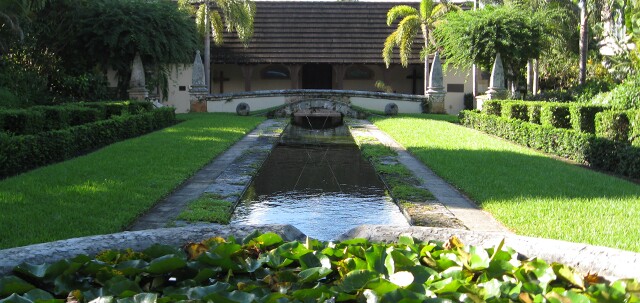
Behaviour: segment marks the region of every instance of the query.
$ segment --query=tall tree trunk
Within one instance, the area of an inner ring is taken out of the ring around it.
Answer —
[[[424,63],[424,94],[426,97],[427,93],[428,87],[429,82],[428,81],[430,71],[429,68],[429,53],[425,54]],[[428,48],[429,38],[428,40],[429,36],[428,30],[425,24],[422,24],[421,27],[423,35],[425,51],[426,52]]]
[[[527,94],[532,94],[533,88],[533,83],[534,79],[533,72],[533,59],[529,59],[527,63],[527,84],[526,88],[527,90]]]
[[[580,57],[579,68],[579,84],[584,84],[586,81],[587,61],[588,41],[589,28],[588,27],[588,18],[587,5],[586,0],[580,0],[579,4],[580,8],[580,34],[579,53]]]
[[[533,77],[532,92],[534,96],[538,94],[539,86],[539,61],[540,60],[536,59],[534,61],[533,73]]]
[[[211,81],[210,83],[211,75],[211,64],[210,43],[211,29],[209,13],[209,6],[207,0],[204,5],[206,5],[205,14],[205,27],[204,50],[204,62],[205,80],[205,84],[207,88],[207,92],[211,94]]]

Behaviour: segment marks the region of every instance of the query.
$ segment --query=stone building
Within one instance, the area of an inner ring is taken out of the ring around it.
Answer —
[[[381,91],[375,85],[377,81],[382,81],[393,92],[401,94],[424,94],[423,64],[419,59],[419,52],[423,44],[421,36],[415,41],[409,66],[405,68],[400,65],[396,50],[394,59],[389,69],[384,65],[381,53],[385,39],[397,26],[386,26],[386,12],[400,2],[381,2],[257,1],[254,36],[246,49],[233,33],[226,33],[224,45],[220,46],[211,45],[211,74],[210,93],[214,94],[264,90],[299,89],[319,89]],[[444,84],[447,91],[445,99],[445,111],[454,114],[463,109],[463,95],[472,91],[471,77],[468,71],[458,72],[449,68],[445,73]],[[176,66],[173,72],[167,104],[176,107],[178,112],[188,112],[189,87],[191,75],[190,66]],[[481,90],[488,85],[488,79],[482,79],[479,86]],[[418,3],[414,2],[409,4],[417,7]]]

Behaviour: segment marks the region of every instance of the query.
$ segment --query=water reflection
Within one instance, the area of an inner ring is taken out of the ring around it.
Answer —
[[[289,126],[282,138],[282,145],[277,146],[263,165],[236,211],[231,224],[292,224],[310,237],[325,240],[331,240],[353,227],[363,224],[374,224],[408,226],[407,222],[395,204],[385,195],[384,186],[377,177],[373,168],[361,155],[346,127],[316,131]]]

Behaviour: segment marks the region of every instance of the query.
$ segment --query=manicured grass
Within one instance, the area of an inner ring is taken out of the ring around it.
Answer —
[[[445,116],[431,115],[408,115],[394,118],[373,118],[375,124],[394,138],[439,175],[460,189],[517,234],[594,244],[640,252],[640,185],[551,158],[533,150],[445,121]]]
[[[120,231],[199,169],[260,123],[264,118],[217,114],[186,114],[178,117],[187,121],[147,135],[111,145],[90,154],[0,181],[0,248],[5,248],[75,237],[116,232]]]
[[[223,200],[222,201],[218,195],[206,194],[194,201],[190,202],[186,209],[177,217],[177,219],[192,222],[210,222],[215,223],[228,224],[231,217],[231,209],[234,203]]]

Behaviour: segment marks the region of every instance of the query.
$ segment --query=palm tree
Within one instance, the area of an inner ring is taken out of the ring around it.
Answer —
[[[420,30],[424,41],[423,55],[424,63],[424,87],[426,95],[429,68],[429,64],[427,52],[430,44],[430,32],[434,29],[437,22],[444,15],[451,10],[458,10],[459,8],[445,0],[441,0],[441,2],[436,4],[433,0],[421,0],[419,11],[413,7],[406,5],[398,5],[391,8],[387,13],[387,25],[391,26],[397,18],[401,18],[395,31],[390,34],[385,41],[382,53],[384,61],[388,68],[391,62],[393,50],[396,46],[399,48],[399,53],[402,66],[407,67],[414,40]]]
[[[9,48],[9,42],[11,38],[17,36],[19,41],[23,41],[24,37],[23,29],[21,23],[23,21],[30,21],[34,13],[44,8],[46,4],[47,0],[7,0],[3,1],[0,1],[0,52]]]
[[[181,7],[187,7],[191,11],[190,3],[196,2],[200,4],[195,14],[197,27],[199,33],[204,42],[204,54],[205,80],[208,90],[210,87],[211,64],[210,43],[211,36],[217,46],[223,44],[223,34],[225,27],[228,32],[235,31],[241,41],[246,47],[253,35],[253,27],[256,10],[254,1],[248,0],[214,0],[213,3],[222,12],[222,16],[218,10],[212,8],[210,4],[213,1],[207,0],[203,1],[193,0],[180,0]]]

